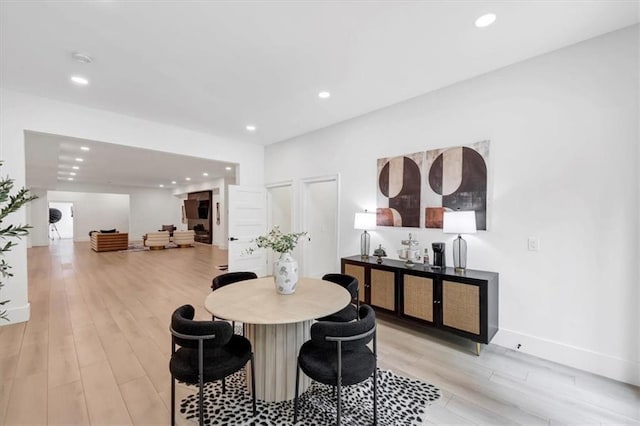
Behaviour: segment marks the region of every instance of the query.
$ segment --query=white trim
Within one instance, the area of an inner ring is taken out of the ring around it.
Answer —
[[[10,321],[0,320],[0,326],[2,326],[29,321],[30,317],[30,303],[27,302],[27,304],[22,306],[6,308],[7,316]]]
[[[516,350],[558,363],[627,383],[640,386],[640,363],[636,363],[616,357],[563,343],[521,333],[506,329],[500,329],[494,338],[492,342],[500,346]]]

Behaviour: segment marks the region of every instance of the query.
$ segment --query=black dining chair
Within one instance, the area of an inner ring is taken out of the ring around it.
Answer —
[[[253,272],[238,271],[240,272],[231,272],[219,275],[213,278],[211,287],[212,291],[213,291],[227,285],[247,280],[256,279],[257,275]],[[232,321],[232,326],[235,333],[235,321]],[[215,316],[212,315],[212,320],[215,320]],[[243,325],[243,336],[244,334],[244,323]]]
[[[327,316],[316,319],[319,321],[344,322],[352,321],[358,319],[358,314],[360,306],[358,281],[355,277],[345,274],[332,273],[323,275],[322,279],[340,285],[349,291],[352,301],[348,306],[337,312]],[[355,300],[355,306],[353,303]]]
[[[253,353],[251,343],[246,338],[234,334],[230,324],[222,321],[193,321],[195,311],[192,305],[183,305],[174,311],[171,320],[172,348],[169,366],[172,380],[171,385],[171,425],[175,425],[175,380],[199,386],[198,406],[199,410],[199,425],[204,425],[203,400],[203,391],[204,383],[221,380],[223,384],[222,391],[226,391],[224,379],[246,366],[247,362],[251,361],[252,408],[254,418],[256,414],[256,408]]]
[[[373,381],[373,425],[377,424],[377,397],[376,393],[377,383],[377,359],[376,324],[375,312],[369,305],[361,305],[359,313],[360,320],[351,322],[315,322],[311,328],[311,339],[303,344],[299,351],[296,374],[296,380],[294,406],[294,425],[298,418],[299,379],[301,369],[311,379],[337,388],[337,419],[336,424],[340,426],[341,414],[341,390],[342,386],[354,385],[372,377]],[[373,351],[366,345],[373,340]]]

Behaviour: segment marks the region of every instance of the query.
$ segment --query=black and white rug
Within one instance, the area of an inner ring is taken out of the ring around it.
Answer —
[[[293,425],[293,401],[275,402],[267,402],[257,401],[257,417],[252,416],[251,397],[245,386],[245,374],[242,370],[226,379],[226,393],[222,394],[221,382],[206,383],[204,394],[205,424],[221,426],[259,425],[270,426]],[[424,422],[427,406],[437,401],[441,396],[440,390],[433,385],[399,376],[388,370],[378,370],[378,426],[420,425]],[[324,426],[336,423],[336,404],[330,387],[313,381],[308,390],[299,399],[299,417],[296,426]],[[341,424],[359,426],[371,424],[373,419],[372,390],[372,381],[368,380],[357,385],[343,387]],[[187,419],[198,422],[198,396],[197,391],[182,401],[180,411]]]

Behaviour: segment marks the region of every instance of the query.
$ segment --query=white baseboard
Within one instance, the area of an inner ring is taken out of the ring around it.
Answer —
[[[491,342],[510,349],[515,349],[522,352],[555,362],[633,385],[640,386],[640,361],[630,361],[578,347],[501,328]]]
[[[30,318],[30,305],[28,302],[26,305],[18,307],[12,307],[6,309],[9,320],[10,321],[0,320],[0,326],[8,325],[28,321]]]

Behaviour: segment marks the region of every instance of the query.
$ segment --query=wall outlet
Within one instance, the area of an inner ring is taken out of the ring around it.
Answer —
[[[528,240],[528,250],[531,251],[539,251],[540,249],[540,242],[538,238],[536,237],[529,237]]]

